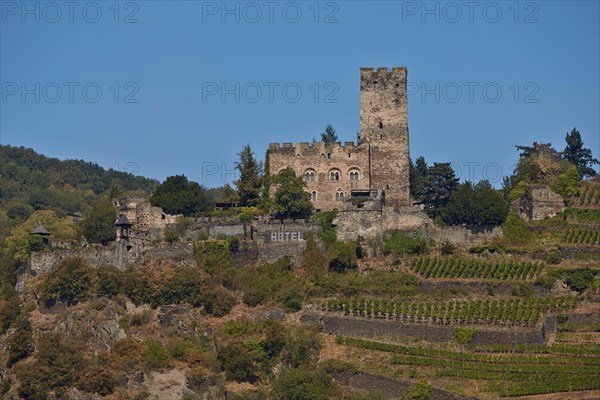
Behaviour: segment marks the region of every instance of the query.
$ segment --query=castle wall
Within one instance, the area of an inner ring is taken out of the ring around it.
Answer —
[[[327,143],[323,142],[309,143],[304,143],[297,143],[294,147],[291,143],[277,144],[270,144],[269,153],[270,173],[274,175],[288,167],[292,167],[298,176],[305,176],[306,172],[314,173],[314,180],[306,180],[308,194],[316,193],[316,200],[312,202],[316,210],[342,210],[343,202],[341,197],[336,197],[336,193],[343,194],[344,199],[349,197],[351,189],[369,189],[368,158],[368,147],[357,145],[353,142],[337,143]],[[349,172],[358,172],[358,180],[351,180]],[[331,179],[332,171],[336,179],[339,172],[339,180]]]
[[[438,227],[433,222],[423,211],[414,207],[402,207],[398,208],[384,207],[380,211],[370,210],[353,210],[339,212],[333,222],[337,229],[337,236],[339,240],[346,241],[356,240],[360,237],[370,254],[378,247],[382,245],[384,235],[391,233],[396,230],[402,231],[406,234],[416,234],[440,242],[446,240],[459,245],[471,245],[483,243],[495,237],[502,237],[502,227],[476,227],[450,226]]]

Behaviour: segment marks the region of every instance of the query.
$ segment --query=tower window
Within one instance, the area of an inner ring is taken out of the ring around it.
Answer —
[[[359,171],[355,170],[351,170],[349,173],[349,180],[352,181],[358,181],[360,176],[359,173]]]
[[[327,154],[327,159],[330,160],[332,159],[332,154],[330,153]]]
[[[311,195],[311,199],[314,203],[317,199],[317,193],[316,191],[312,191]]]
[[[372,84],[377,85],[378,83],[378,81],[376,80],[372,82],[374,83]]]
[[[379,124],[379,128],[382,129],[383,129],[383,122],[380,121]]]
[[[335,197],[335,201],[339,202],[343,202],[345,197],[343,192],[340,190],[342,189],[338,189],[336,192]]]

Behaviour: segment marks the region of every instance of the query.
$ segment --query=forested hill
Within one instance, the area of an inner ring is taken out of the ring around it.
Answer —
[[[9,219],[17,217],[25,217],[30,212],[37,209],[52,209],[69,213],[82,213],[98,195],[110,190],[123,191],[138,191],[150,194],[159,182],[154,180],[124,172],[111,169],[107,170],[94,163],[81,160],[61,160],[44,156],[29,148],[6,145],[0,145],[0,212],[5,212]]]

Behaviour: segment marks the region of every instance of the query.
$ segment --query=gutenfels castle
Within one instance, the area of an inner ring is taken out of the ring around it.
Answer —
[[[404,66],[390,69],[384,68],[360,68],[360,131],[357,142],[338,142],[332,143],[323,141],[314,143],[300,142],[294,146],[290,143],[271,143],[268,151],[270,174],[273,175],[290,166],[297,174],[305,177],[309,194],[317,210],[327,210],[342,209],[343,202],[350,197],[362,197],[377,192],[381,194],[385,206],[392,207],[410,206],[409,183],[409,144],[407,106],[407,70]]]

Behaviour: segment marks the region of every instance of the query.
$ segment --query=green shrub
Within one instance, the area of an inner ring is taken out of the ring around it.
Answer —
[[[48,307],[60,301],[70,305],[76,304],[81,301],[87,300],[92,293],[94,273],[91,268],[83,258],[67,258],[60,262],[54,271],[49,273],[46,281],[42,289],[42,298]]]
[[[511,243],[516,244],[525,244],[529,242],[532,238],[532,234],[527,229],[525,224],[523,220],[514,212],[510,212],[505,222],[502,226],[503,235],[505,239]]]
[[[234,267],[230,249],[230,242],[226,240],[209,240],[207,241],[201,241],[195,242],[193,247],[195,256],[199,266],[205,269],[208,273],[213,274],[223,271],[225,269]]]
[[[336,230],[333,225],[333,221],[337,214],[337,211],[326,211],[324,212],[320,212],[315,214],[315,219],[320,222],[321,230],[320,237],[326,249],[334,244],[337,240]]]
[[[580,269],[570,270],[565,273],[565,280],[568,286],[572,289],[580,293],[584,291],[593,281],[595,276],[598,271],[593,270],[588,268]]]
[[[204,306],[204,311],[208,314],[217,317],[226,316],[237,303],[236,297],[224,288],[218,286],[216,287],[210,287],[205,289],[201,295],[201,301]]]
[[[175,228],[169,227],[168,227],[164,229],[163,236],[164,241],[170,244],[177,242],[180,238],[180,236],[178,232]]]
[[[247,348],[240,343],[233,343],[220,347],[218,351],[218,358],[222,365],[222,369],[225,373],[228,380],[239,382],[248,382],[253,383],[258,381],[258,377],[255,372],[256,368],[252,356]]]
[[[401,400],[426,400],[430,399],[431,395],[431,386],[426,380],[422,380],[412,385],[406,390]]]
[[[330,248],[331,258],[329,265],[329,270],[335,272],[344,272],[347,270],[354,270],[358,267],[357,262],[357,251],[358,247],[356,242],[347,242],[347,243],[336,241]]]
[[[455,328],[453,331],[453,336],[455,340],[458,344],[464,344],[462,345],[468,344],[473,340],[478,331],[477,329],[473,328]]]
[[[152,315],[150,311],[148,310],[144,310],[142,311],[137,313],[131,314],[129,322],[131,326],[140,326],[145,325],[150,322]]]
[[[96,269],[97,283],[96,291],[98,295],[110,297],[114,297],[122,291],[123,285],[120,271],[116,267],[109,265],[102,265]]]
[[[561,261],[561,254],[559,250],[555,249],[550,251],[545,255],[544,260],[546,263],[554,265],[559,264]]]
[[[166,365],[169,358],[168,350],[159,342],[154,340],[150,340],[146,343],[144,351],[142,355],[142,361],[145,367],[149,369],[156,369],[162,367]]]
[[[329,375],[321,369],[314,366],[302,366],[304,367],[293,369],[286,369],[279,374],[272,384],[272,389],[277,399],[294,400],[328,400],[335,390],[335,384]]]
[[[96,393],[102,396],[106,396],[113,393],[114,390],[117,385],[116,377],[109,371],[109,366],[105,364],[98,364],[93,365],[87,369],[86,373],[81,377],[77,383],[79,389],[89,393]]]
[[[28,314],[22,313],[16,320],[14,324],[14,332],[9,337],[7,341],[8,353],[8,359],[7,364],[9,367],[19,361],[28,357],[33,352],[34,348],[31,325]]]
[[[301,289],[295,286],[291,286],[288,290],[286,290],[284,294],[282,299],[282,303],[286,310],[286,311],[293,312],[299,311],[302,307],[303,301],[303,295]]]
[[[428,243],[425,238],[418,236],[409,236],[404,234],[399,231],[394,231],[391,235],[387,235],[384,239],[383,253],[387,255],[392,254],[396,255],[417,254],[426,254],[428,251]]]
[[[442,243],[441,248],[441,254],[445,256],[450,255],[452,255],[456,249],[456,246],[449,241],[448,240],[444,240]]]
[[[28,238],[28,243],[30,251],[33,252],[41,251],[45,246],[42,236],[38,234],[33,234],[35,235],[29,235]]]

